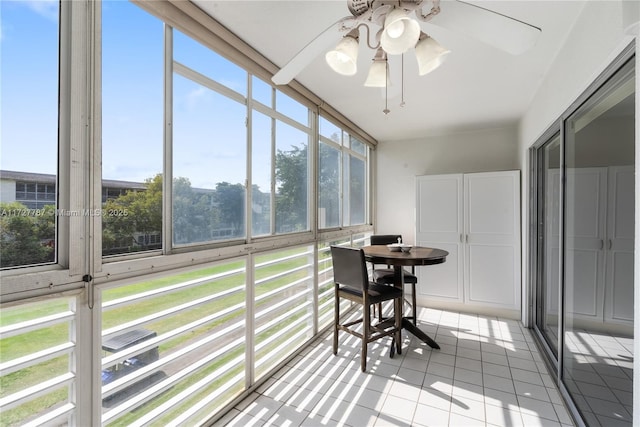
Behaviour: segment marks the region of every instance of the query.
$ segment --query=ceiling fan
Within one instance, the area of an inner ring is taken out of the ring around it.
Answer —
[[[519,20],[464,1],[450,0],[443,2],[439,0],[347,0],[347,6],[351,14],[338,20],[323,31],[305,46],[281,69],[271,78],[274,83],[280,85],[287,84],[313,60],[328,49],[339,39],[337,47],[325,54],[326,62],[337,72],[344,75],[356,74],[356,61],[361,28],[366,30],[366,44],[376,52],[365,86],[385,87],[388,81],[388,55],[402,54],[411,48],[415,49],[420,75],[426,74],[439,66],[449,52],[423,31],[418,21],[425,22],[465,34],[514,55],[524,53],[536,43],[541,29]],[[342,35],[341,41],[337,36]]]

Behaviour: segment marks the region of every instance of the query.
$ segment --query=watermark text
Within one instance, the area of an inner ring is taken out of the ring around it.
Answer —
[[[91,209],[73,210],[63,209],[47,210],[44,208],[39,209],[19,208],[2,208],[0,211],[0,217],[43,217],[47,215],[54,215],[60,217],[126,217],[130,215],[127,209]]]

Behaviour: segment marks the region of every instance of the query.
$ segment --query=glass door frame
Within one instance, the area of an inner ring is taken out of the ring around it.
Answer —
[[[560,155],[559,164],[564,165],[563,138],[562,121],[559,119],[545,132],[536,145],[530,148],[530,175],[531,179],[530,192],[531,196],[530,201],[530,233],[529,240],[532,253],[529,259],[529,265],[531,289],[530,300],[530,316],[529,323],[539,335],[540,343],[544,348],[547,354],[553,355],[552,360],[556,356],[541,331],[536,328],[540,296],[540,290],[538,284],[544,275],[543,268],[546,262],[542,258],[542,248],[540,244],[541,231],[539,217],[540,211],[539,197],[544,195],[544,186],[547,181],[541,174],[541,159],[544,147],[559,138],[560,142]],[[562,234],[564,206],[560,202],[559,219],[559,254],[562,254]],[[559,357],[561,348],[560,334],[558,334],[557,351]],[[564,302],[562,292],[560,292],[558,303],[561,308]],[[558,312],[558,328],[562,331],[562,318]],[[562,201],[564,197],[562,184],[559,190],[559,200]],[[560,166],[560,184],[563,179],[563,170]],[[560,284],[562,276],[560,270],[558,279]],[[558,369],[557,363],[553,363],[554,369]]]
[[[612,62],[539,138],[528,150],[529,170],[529,187],[528,262],[528,311],[526,320],[528,325],[532,330],[536,343],[542,350],[544,360],[550,370],[555,372],[553,379],[556,383],[573,419],[577,426],[585,426],[579,411],[562,379],[564,354],[565,310],[565,262],[564,251],[566,211],[565,191],[566,171],[565,160],[566,138],[565,128],[568,119],[622,68],[629,61],[635,58],[636,45],[634,39]],[[538,301],[539,297],[539,282],[541,275],[541,269],[538,225],[539,199],[541,188],[540,166],[540,154],[543,147],[560,134],[560,184],[559,195],[560,199],[559,246],[559,300],[557,358],[548,344],[542,332],[537,326]]]

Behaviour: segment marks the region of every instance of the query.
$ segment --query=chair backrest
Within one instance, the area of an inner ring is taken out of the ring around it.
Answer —
[[[368,288],[369,279],[365,262],[364,252],[362,249],[342,246],[331,246],[331,251],[333,266],[334,282],[340,285],[345,286],[365,292]]]
[[[402,235],[372,235],[370,238],[371,245],[384,245],[398,243],[398,238],[402,239]]]

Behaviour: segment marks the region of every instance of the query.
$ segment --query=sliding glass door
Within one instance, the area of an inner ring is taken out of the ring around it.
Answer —
[[[559,325],[559,303],[560,299],[559,288],[560,275],[559,264],[560,230],[560,136],[558,132],[538,150],[538,163],[539,167],[537,205],[538,268],[539,285],[537,289],[537,308],[536,318],[537,326],[550,350],[556,358],[557,356]]]
[[[629,62],[565,121],[565,143],[564,246],[564,326],[562,378],[584,419],[591,425],[632,424],[633,310],[634,289],[633,266],[635,171],[634,167],[635,131],[635,93],[634,62]]]
[[[635,141],[635,59],[629,55],[625,61],[621,59],[607,77],[603,77],[562,119],[556,130],[535,148],[535,278],[535,329],[557,371],[562,390],[573,404],[576,416],[589,426],[632,426],[633,329],[634,311]]]

